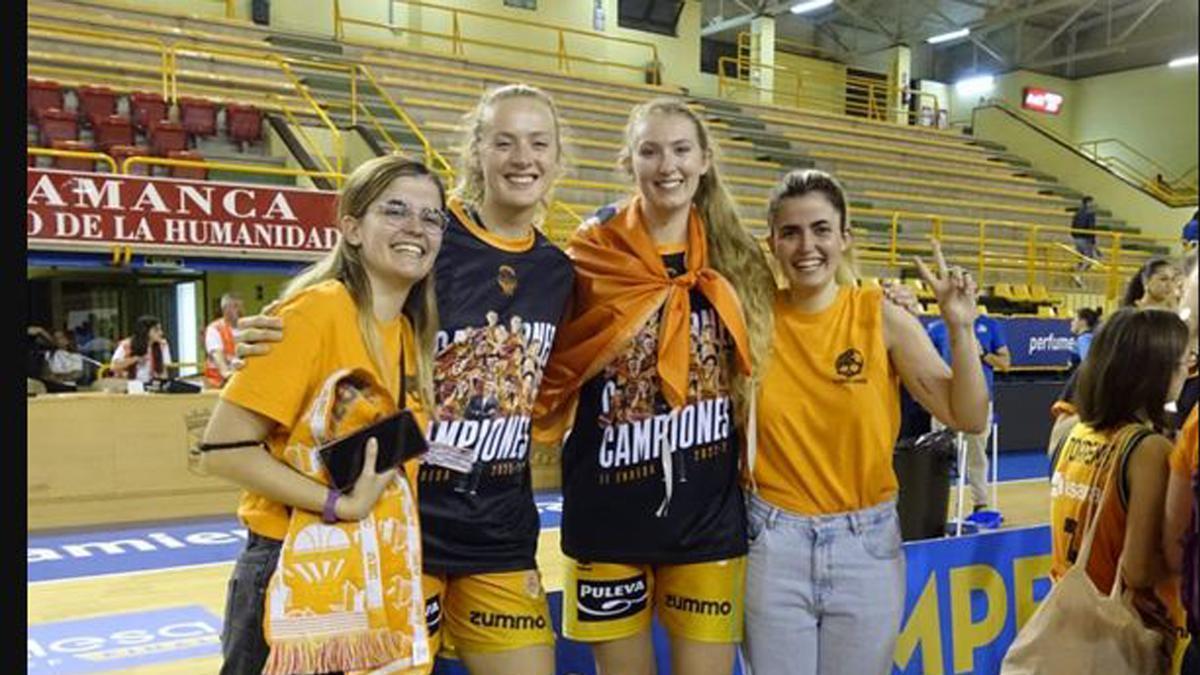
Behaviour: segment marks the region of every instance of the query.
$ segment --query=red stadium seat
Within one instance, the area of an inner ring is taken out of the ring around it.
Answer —
[[[217,107],[213,102],[203,99],[181,97],[179,100],[180,122],[186,132],[196,136],[210,136],[216,133],[217,127]]]
[[[95,160],[82,158],[54,157],[54,168],[66,170],[95,172]],[[77,151],[92,151],[93,147],[85,142],[74,140],[55,140],[51,146],[55,149]]]
[[[115,145],[134,145],[134,127],[128,118],[117,115],[110,115],[97,121],[95,128],[95,144],[104,151]]]
[[[198,180],[207,180],[209,171],[205,168],[172,166],[170,169],[170,176],[176,178]],[[168,158],[173,159],[195,161],[204,161],[203,155],[198,152],[182,150],[168,153]]]
[[[256,107],[231,104],[226,107],[226,131],[232,141],[256,141],[260,139],[262,134],[262,124],[261,113]]]
[[[151,128],[150,133],[150,145],[152,153],[158,156],[168,156],[170,152],[184,150],[188,147],[186,133],[179,123],[164,121]]]
[[[58,82],[30,79],[27,82],[27,111],[31,119],[35,121],[40,119],[41,115],[45,110],[53,108],[61,111],[64,107],[64,97],[62,89]]]
[[[162,96],[156,93],[134,92],[130,94],[130,106],[132,122],[137,130],[144,132],[161,122],[167,119],[167,105]]]
[[[117,96],[114,91],[106,87],[82,86],[76,90],[78,101],[78,111],[81,119],[93,127],[98,126],[100,122],[116,113]]]
[[[134,156],[146,156],[150,155],[150,150],[144,146],[126,145],[114,145],[108,148],[107,153],[113,158],[117,165],[118,171],[122,170],[124,161],[128,158]],[[135,164],[130,169],[129,174],[134,175],[150,175],[150,165],[142,164]]]
[[[52,147],[55,141],[66,140],[75,141],[79,136],[79,124],[76,115],[56,108],[43,110],[39,126],[40,136],[40,142],[43,147]]]

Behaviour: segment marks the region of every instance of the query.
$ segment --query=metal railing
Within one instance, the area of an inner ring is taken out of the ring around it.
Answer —
[[[393,37],[405,34],[428,38],[449,44],[451,56],[466,57],[466,46],[472,46],[518,53],[526,58],[532,54],[555,59],[557,71],[564,74],[572,74],[572,64],[579,63],[651,74],[651,84],[661,85],[661,65],[656,45],[650,42],[606,35],[594,32],[461,8],[414,0],[386,0],[392,5],[400,4],[419,9],[443,13],[449,18],[450,32],[437,31],[347,16],[343,13],[340,0],[333,0],[333,13],[335,40],[346,42],[354,42],[346,37],[346,25],[365,26],[389,31]],[[521,43],[503,42],[465,35],[464,18],[482,21],[498,22],[510,26],[519,26],[536,31],[547,31],[547,36],[553,36],[555,47],[551,49],[539,48]],[[572,41],[582,39],[598,40],[602,44],[623,44],[646,49],[650,61],[639,65],[589,56],[570,49]]]
[[[1128,181],[1136,183],[1169,205],[1175,207],[1197,205],[1197,169],[1196,165],[1174,176],[1162,164],[1120,139],[1114,138],[1105,138],[1079,143],[1077,147],[1092,160],[1105,166]]]

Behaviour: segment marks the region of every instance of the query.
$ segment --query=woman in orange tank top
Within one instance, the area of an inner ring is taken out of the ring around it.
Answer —
[[[947,266],[936,240],[933,245],[937,274],[917,260],[918,272],[933,289],[950,334],[953,367],[946,367],[915,317],[895,305],[884,303],[879,289],[858,288],[854,285],[852,240],[845,193],[832,175],[805,169],[788,174],[772,193],[769,205],[770,245],[789,287],[776,294],[772,353],[765,367],[750,444],[749,557],[747,574],[745,655],[755,675],[836,673],[878,675],[889,673],[904,599],[904,565],[894,498],[898,487],[890,459],[899,428],[899,386],[902,381],[918,402],[950,427],[976,432],[985,426],[988,400],[974,328],[977,286],[964,269]]]

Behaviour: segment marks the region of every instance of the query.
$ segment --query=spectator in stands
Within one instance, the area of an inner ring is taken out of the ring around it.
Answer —
[[[985,510],[988,505],[988,468],[989,464],[988,441],[991,435],[994,410],[994,370],[1005,372],[1011,365],[1011,356],[1003,326],[995,319],[986,315],[978,315],[974,321],[974,334],[987,388],[989,401],[986,427],[981,433],[964,433],[967,446],[967,481],[970,486],[975,512]],[[935,347],[947,364],[951,363],[952,348],[945,322],[939,319],[929,324],[927,331]],[[934,417],[932,424],[935,431],[946,427]]]
[[[464,124],[464,140],[455,194],[448,202],[451,221],[436,263],[440,331],[465,338],[446,345],[432,374],[438,403],[431,436],[478,423],[469,417],[479,410],[464,401],[463,373],[475,371],[479,386],[520,393],[492,412],[511,421],[526,420],[525,430],[513,438],[516,447],[530,447],[529,417],[550,346],[541,340],[553,336],[573,287],[570,259],[539,232],[555,179],[563,173],[563,127],[553,99],[543,91],[520,83],[485,90]],[[555,671],[554,635],[549,605],[535,561],[539,532],[537,511],[532,496],[531,451],[520,460],[508,457],[472,462],[471,457],[491,436],[471,440],[458,439],[468,467],[428,459],[418,476],[426,605],[437,610],[429,615],[432,653],[445,643],[474,675],[552,675]],[[251,358],[267,349],[259,340],[278,340],[279,319],[257,316],[240,320],[239,353]],[[490,613],[501,607],[507,620],[483,626],[473,618]],[[516,326],[506,339],[495,339],[497,326]]]
[[[1097,260],[1100,256],[1096,243],[1095,227],[1096,223],[1096,216],[1093,204],[1093,198],[1089,195],[1085,195],[1072,219],[1071,225],[1073,238],[1076,250],[1079,254],[1093,260]],[[1076,266],[1076,275],[1072,276],[1077,287],[1083,287],[1083,282],[1078,273],[1091,267],[1092,263],[1088,260],[1081,260]]]
[[[1094,332],[1098,325],[1103,311],[1102,307],[1092,308],[1083,307],[1078,309],[1070,327],[1072,332],[1075,336],[1075,341],[1071,361],[1072,368],[1077,367],[1082,360],[1086,358],[1088,350],[1092,341]]]
[[[1166,672],[1175,646],[1176,631],[1183,626],[1183,613],[1176,588],[1179,580],[1171,575],[1162,548],[1163,500],[1167,489],[1170,421],[1165,403],[1177,399],[1185,379],[1189,329],[1174,312],[1123,308],[1108,318],[1097,333],[1088,359],[1080,366],[1077,396],[1079,419],[1054,446],[1051,465],[1053,473],[1051,494],[1052,578],[1058,580],[1074,562],[1085,532],[1094,519],[1099,519],[1087,573],[1102,594],[1109,594],[1120,560],[1124,585],[1135,592],[1135,606],[1147,626],[1160,631],[1164,638],[1160,672]],[[1091,499],[1088,485],[1102,485],[1099,500]]]
[[[773,279],[765,254],[742,224],[719,170],[719,149],[703,118],[681,99],[657,98],[632,109],[618,161],[633,178],[637,193],[627,204],[605,209],[576,232],[569,246],[576,273],[572,315],[560,328],[539,394],[538,416],[545,427],[574,413],[574,423],[563,447],[563,550],[567,557],[563,619],[565,636],[592,644],[600,673],[654,673],[652,619],[656,614],[670,636],[672,671],[680,673],[730,673],[742,634],[743,583],[747,549],[745,507],[738,479],[739,445],[753,394],[751,368],[769,349]],[[642,420],[669,418],[689,425],[690,445],[674,448],[668,438],[656,438],[654,452],[613,455],[618,433],[624,440]],[[729,607],[729,612],[702,613],[689,608],[694,602]],[[720,411],[721,424],[703,422],[701,410]]]
[[[1198,356],[1200,349],[1195,338],[1190,342],[1189,357],[1189,373],[1181,395],[1176,403],[1176,419],[1181,425],[1195,407],[1200,396],[1200,366]],[[1179,308],[1180,317],[1194,330],[1200,318],[1197,306],[1197,251],[1192,251],[1184,263],[1184,285],[1183,298]]]
[[[441,180],[423,165],[393,154],[364,161],[347,179],[338,200],[338,222],[343,236],[333,250],[290,283],[278,311],[291,330],[267,355],[253,359],[224,386],[200,445],[202,468],[244,487],[238,512],[250,535],[233,571],[224,624],[222,673],[321,673],[330,671],[427,672],[431,659],[426,626],[416,496],[417,461],[376,473],[377,444],[367,442],[361,473],[345,495],[328,484],[326,469],[314,460],[315,448],[359,429],[404,405],[424,418],[432,403],[432,365],[437,316],[431,271],[448,223]],[[324,572],[312,575],[292,571],[310,565]]]
[[[30,324],[27,328],[26,361],[26,373],[28,378],[40,380],[43,376],[47,357],[55,347],[55,340],[44,327]]]
[[[1176,265],[1166,258],[1153,258],[1146,261],[1128,284],[1121,305],[1142,308],[1154,308],[1174,311],[1178,308],[1181,291],[1180,272]]]
[[[46,354],[46,373],[45,378],[74,389],[82,378],[84,374],[84,361],[82,356],[76,348],[72,336],[69,331],[60,329],[55,331],[53,337],[56,346],[52,351]]]
[[[936,273],[918,261],[918,273],[933,290],[951,342],[951,367],[940,358],[915,316],[885,301],[879,290],[854,286],[854,251],[845,192],[832,176],[812,169],[789,172],[772,192],[768,204],[769,243],[789,286],[775,294],[772,349],[757,397],[757,432],[747,453],[749,538],[746,589],[746,636],[743,653],[754,675],[846,673],[879,675],[890,671],[905,599],[904,557],[896,503],[897,481],[893,466],[893,449],[900,426],[899,395],[902,382],[922,406],[953,427],[981,433],[985,428],[988,395],[973,329],[977,304],[975,283],[963,268],[947,266],[936,240],[933,245]]]
[[[114,376],[137,380],[147,384],[156,379],[164,379],[168,377],[168,368],[171,361],[171,351],[166,339],[159,319],[151,315],[143,315],[135,321],[134,335],[119,342],[110,360],[110,366]]]
[[[1183,604],[1187,614],[1187,626],[1191,640],[1183,659],[1180,675],[1200,675],[1200,629],[1200,613],[1196,597],[1200,594],[1200,579],[1197,575],[1200,567],[1200,554],[1197,550],[1197,532],[1200,526],[1195,517],[1196,485],[1200,484],[1200,477],[1197,473],[1198,431],[1200,409],[1196,408],[1194,395],[1189,405],[1183,402],[1181,397],[1178,414],[1186,418],[1170,457],[1170,473],[1165,502],[1163,533],[1163,547],[1168,567],[1173,572],[1181,574]],[[1196,385],[1195,352],[1200,330],[1200,272],[1197,268],[1195,251],[1191,257],[1180,315],[1188,323],[1190,348],[1193,355],[1189,383]],[[1185,546],[1189,556],[1185,561]]]
[[[1200,238],[1200,222],[1197,221],[1200,216],[1200,210],[1197,210],[1189,221],[1182,227],[1181,237],[1182,243],[1185,249],[1191,249],[1196,247]]]
[[[233,372],[231,364],[236,355],[236,343],[234,337],[234,330],[243,311],[243,300],[235,293],[224,293],[220,299],[222,316],[210,323],[205,330],[204,340],[206,353],[205,384],[211,388],[221,388]]]

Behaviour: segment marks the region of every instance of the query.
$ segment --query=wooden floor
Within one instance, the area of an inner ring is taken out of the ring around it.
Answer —
[[[226,585],[234,563],[230,562],[192,568],[160,570],[68,580],[29,583],[27,619],[30,625],[35,624],[184,605],[201,605],[219,617],[223,615]],[[1022,527],[1046,522],[1048,515],[1048,481],[1041,479],[1003,483],[999,488],[999,505],[1006,518],[1005,527]],[[547,591],[561,590],[565,562],[559,548],[559,530],[544,530],[540,538],[538,559]],[[160,663],[118,672],[153,675],[189,675],[218,672],[220,657],[212,657]],[[955,492],[951,490],[951,516],[955,505]]]

